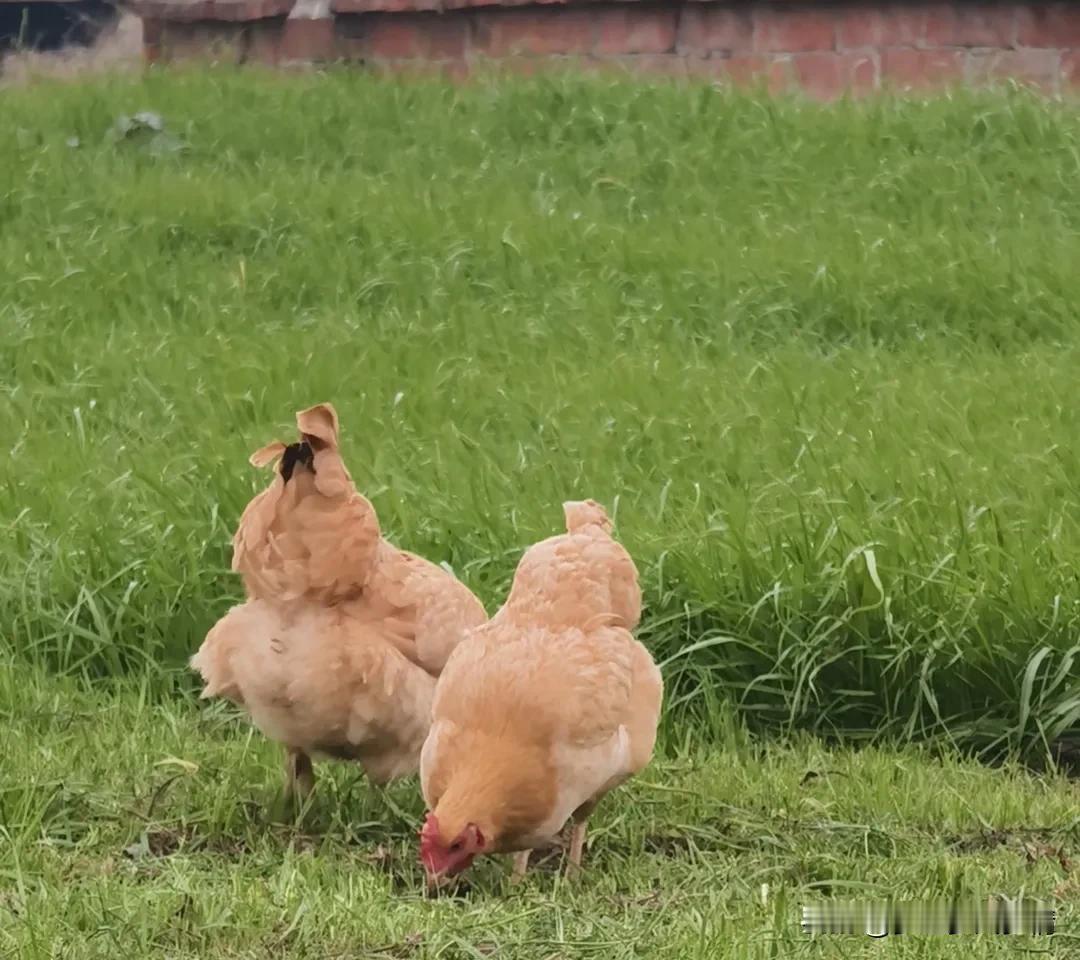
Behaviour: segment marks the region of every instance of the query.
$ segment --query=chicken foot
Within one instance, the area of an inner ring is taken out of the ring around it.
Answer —
[[[584,817],[573,820],[569,843],[567,874],[571,876],[582,873],[582,861],[587,829],[587,823]],[[516,884],[523,881],[527,871],[531,850],[525,850],[514,853],[512,861],[511,883]]]
[[[296,799],[302,804],[307,801],[314,789],[315,783],[313,764],[311,758],[301,750],[286,747],[285,776],[285,794],[287,799]]]

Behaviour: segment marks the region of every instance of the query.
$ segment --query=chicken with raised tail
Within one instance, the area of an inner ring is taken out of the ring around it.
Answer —
[[[627,551],[611,537],[611,521],[598,503],[587,501],[564,504],[567,533],[545,540],[526,551],[518,566],[507,602],[488,623],[470,632],[449,658],[436,690],[431,728],[421,758],[421,785],[429,811],[420,836],[421,858],[430,886],[461,872],[480,854],[515,853],[514,877],[524,875],[531,849],[553,844],[567,822],[572,822],[569,859],[575,868],[581,865],[587,817],[605,794],[647,766],[654,748],[662,698],[662,677],[647,649],[631,633],[640,620],[641,596],[636,569]]]
[[[381,784],[416,771],[429,724],[436,677],[467,630],[485,623],[487,614],[475,596],[445,569],[397,548],[383,538],[373,505],[356,490],[339,452],[337,414],[330,404],[321,404],[296,414],[300,438],[294,444],[272,443],[251,456],[253,466],[274,465],[275,479],[245,508],[233,541],[233,569],[243,577],[247,601],[227,612],[210,631],[191,663],[205,681],[202,697],[225,697],[244,707],[263,734],[287,747],[286,792],[307,796],[314,785],[313,755],[358,761],[372,780]]]

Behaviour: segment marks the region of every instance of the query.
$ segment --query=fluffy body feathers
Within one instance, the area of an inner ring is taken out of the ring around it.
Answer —
[[[422,856],[430,877],[453,873],[467,864],[476,853],[523,851],[550,844],[569,819],[580,825],[603,795],[647,765],[654,747],[663,683],[649,652],[629,632],[639,622],[641,597],[635,565],[624,549],[611,538],[609,519],[597,503],[566,503],[567,532],[530,547],[519,564],[508,601],[486,625],[472,631],[450,657],[436,690],[431,731],[422,751],[422,787],[430,812],[422,839]]]
[[[246,507],[234,538],[233,569],[243,577],[247,601],[231,610],[211,629],[191,664],[205,679],[204,697],[224,696],[245,707],[262,733],[286,746],[294,759],[322,755],[358,761],[377,783],[415,772],[428,727],[436,677],[466,630],[486,622],[486,613],[474,594],[442,568],[396,548],[382,537],[374,507],[356,490],[338,451],[338,415],[328,403],[298,413],[299,440],[296,444],[273,443],[254,453],[250,461],[257,466],[275,465],[275,479]]]

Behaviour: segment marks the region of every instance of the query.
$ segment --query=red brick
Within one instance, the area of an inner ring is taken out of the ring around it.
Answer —
[[[342,12],[357,13],[376,13],[456,10],[490,6],[510,7],[552,3],[565,3],[567,0],[340,0],[340,6],[334,6]]]
[[[470,66],[467,60],[450,61],[443,62],[442,67],[442,76],[445,78],[455,82],[461,82],[467,79],[471,72]]]
[[[577,70],[635,76],[651,76],[681,78],[686,76],[687,71],[685,58],[675,53],[640,54],[588,60],[571,60]]]
[[[526,6],[537,4],[565,4],[568,0],[443,0],[442,6],[446,9],[462,9],[498,5],[503,7]],[[372,2],[380,2],[380,0],[372,0]]]
[[[863,57],[852,64],[850,76],[851,90],[856,93],[865,93],[877,90],[880,84],[879,79],[879,68],[878,59],[871,57]]]
[[[152,64],[159,62],[162,57],[162,21],[152,18],[143,18],[141,22],[142,32],[142,55],[145,63]]]
[[[1014,45],[1016,29],[1016,7],[1010,3],[982,2],[969,2],[965,0],[957,0],[949,4],[933,4],[927,11],[925,39],[927,46],[1010,47]]]
[[[679,10],[672,5],[634,4],[615,7],[597,7],[593,13],[594,26],[596,33],[594,52],[601,56],[632,54],[664,54],[675,49]]]
[[[511,55],[477,64],[473,71],[477,74],[498,77],[509,75],[529,77],[562,72],[573,68],[582,61],[579,57],[566,57],[560,56],[544,57]]]
[[[444,5],[438,0],[336,0],[331,8],[336,12],[353,13],[413,13],[423,11],[439,11]]]
[[[750,51],[753,46],[753,22],[750,8],[746,8],[688,5],[683,8],[679,27],[678,48],[680,52],[701,53],[717,51]]]
[[[351,0],[357,7],[372,11],[443,10],[456,10],[495,6],[505,7],[524,6],[533,4],[564,3],[568,0],[416,0],[413,6],[414,0]]]
[[[246,37],[245,26],[234,22],[208,22],[190,23],[165,21],[162,26],[160,53],[165,61],[194,60],[238,64],[243,60]]]
[[[284,26],[284,21],[277,19],[268,19],[251,23],[248,28],[248,39],[244,58],[245,62],[253,62],[270,66],[275,65],[279,62],[280,50]]]
[[[837,9],[837,49],[891,46],[913,46],[921,44],[925,36],[926,10],[921,4],[892,4],[845,6]]]
[[[1061,76],[1063,84],[1072,87],[1080,87],[1080,50],[1072,50],[1062,52]]]
[[[1061,74],[1061,56],[1058,50],[1033,49],[992,51],[981,53],[972,53],[969,57],[967,76],[969,81],[980,84],[1003,80],[1013,80],[1052,93],[1057,91]]]
[[[466,9],[495,6],[508,7],[514,7],[543,5],[565,5],[569,2],[575,4],[583,2],[590,3],[595,0],[442,0],[440,8],[449,10],[454,9]],[[368,0],[368,2],[395,2],[395,0]],[[614,2],[622,2],[622,0],[614,0]]]
[[[964,72],[964,55],[962,51],[952,50],[919,50],[907,48],[886,48],[881,53],[881,85],[902,88],[923,88],[962,81]]]
[[[134,0],[131,10],[141,17],[157,18],[176,23],[225,22],[244,22],[289,14],[294,0],[193,0]]]
[[[162,23],[159,19],[149,18],[145,18],[141,20],[142,34],[142,41],[144,45],[159,45],[161,41],[162,29]]]
[[[467,39],[467,22],[463,16],[432,13],[403,14],[374,14],[363,18],[361,24],[362,48],[366,56],[376,60],[397,59],[417,59],[440,60],[463,59],[466,53]]]
[[[464,60],[452,60],[434,61],[422,60],[395,60],[375,61],[370,64],[370,68],[375,74],[411,79],[425,79],[434,77],[460,83],[467,79],[471,72],[468,62]]]
[[[754,50],[761,52],[792,53],[833,49],[835,21],[833,10],[807,9],[796,6],[760,6],[754,8]]]
[[[563,54],[586,54],[592,49],[592,12],[584,8],[541,7],[536,9],[518,10],[511,9],[483,10],[475,14],[472,49],[483,56],[502,57],[517,55],[539,56]]]
[[[686,77],[686,59],[672,52],[662,54],[641,54],[617,58],[617,64],[632,73],[665,77]]]
[[[1047,5],[1041,4],[1029,4],[1020,6],[1017,10],[1017,41],[1020,46],[1055,48],[1080,48],[1080,5],[1073,3],[1052,3]]]
[[[280,40],[279,58],[280,62],[309,63],[322,62],[335,59],[338,55],[333,17],[316,18],[286,18]]]
[[[875,89],[877,76],[876,63],[868,56],[859,54],[827,52],[795,54],[792,59],[795,76],[802,90],[809,95],[818,99],[835,99],[847,93],[864,93]]]
[[[686,61],[690,75],[713,77],[719,81],[725,81],[739,87],[762,87],[775,94],[786,90],[793,84],[790,59],[784,55],[778,57],[751,53]]]

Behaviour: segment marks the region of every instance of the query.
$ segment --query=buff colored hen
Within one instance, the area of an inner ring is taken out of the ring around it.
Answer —
[[[629,632],[639,623],[641,598],[636,569],[628,553],[611,537],[611,523],[600,505],[589,501],[564,504],[567,532],[530,547],[519,564],[507,602],[487,624],[471,632],[451,656],[437,686],[431,729],[421,757],[421,783],[429,812],[421,834],[421,858],[431,885],[464,870],[478,854],[516,852],[514,876],[525,873],[530,849],[552,844],[568,820],[573,822],[569,860],[580,868],[586,819],[603,795],[647,766],[654,747],[662,696],[662,678],[649,652]]]
[[[301,439],[293,444],[272,443],[251,456],[254,466],[274,464],[275,478],[244,510],[234,541],[233,569],[241,575],[248,598],[214,625],[191,662],[206,682],[202,697],[225,697],[244,707],[262,733],[286,746],[286,791],[304,796],[314,787],[313,755],[358,761],[372,780],[380,784],[415,771],[429,726],[435,679],[466,630],[486,622],[485,610],[475,596],[443,568],[396,548],[382,537],[373,505],[357,492],[338,451],[338,418],[332,405],[322,404],[296,414]]]

